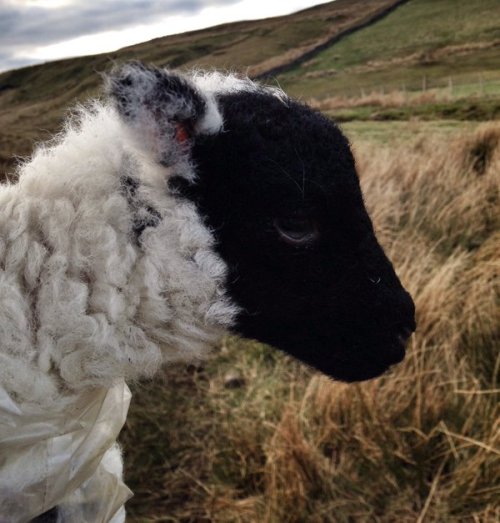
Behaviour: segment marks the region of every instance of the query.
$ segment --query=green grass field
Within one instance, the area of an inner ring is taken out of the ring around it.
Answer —
[[[477,0],[469,2],[450,0],[411,0],[374,25],[351,35],[299,67],[279,76],[280,84],[295,95],[305,97],[315,96],[320,97],[337,94],[358,96],[361,90],[398,89],[421,90],[424,77],[429,86],[447,85],[450,77],[461,87],[480,84],[479,73],[492,82],[498,82],[500,78],[500,27],[498,23],[500,16],[500,3],[496,0]],[[499,95],[498,84],[492,94]]]
[[[362,121],[357,120],[341,123],[340,125],[343,131],[349,138],[353,147],[367,142],[372,143],[390,144],[401,143],[409,143],[420,140],[429,135],[444,137],[455,137],[465,133],[474,131],[481,123],[473,121],[434,120],[430,121],[410,121],[406,120],[402,121]]]

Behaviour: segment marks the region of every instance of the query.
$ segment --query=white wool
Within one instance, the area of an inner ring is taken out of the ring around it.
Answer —
[[[196,125],[196,132],[204,134],[215,134],[220,131],[223,126],[223,122],[222,117],[218,109],[216,100],[212,93],[207,92],[205,93],[206,107],[206,112],[205,114]]]
[[[224,74],[218,71],[206,71],[194,70],[191,74],[191,78],[200,91],[206,94],[210,94],[213,96],[236,93],[241,91],[252,92],[264,92],[272,94],[284,102],[289,99],[288,95],[280,88],[271,86],[264,86],[253,81],[247,77],[235,74]]]
[[[95,103],[87,109],[80,109],[77,123],[71,124],[52,146],[40,148],[30,162],[21,167],[17,185],[0,186],[0,415],[11,411],[56,412],[71,417],[74,406],[90,389],[111,389],[120,379],[131,380],[151,375],[165,362],[191,362],[202,358],[232,323],[237,310],[225,296],[225,264],[214,251],[212,237],[192,204],[169,193],[167,182],[177,166],[161,167],[139,149],[113,108],[104,104]],[[154,209],[158,216],[156,226],[146,227],[138,240],[130,231],[136,213],[145,212],[134,208],[127,196],[123,180],[128,177],[138,181],[135,198]],[[199,126],[207,132],[216,132],[222,119],[209,92],[207,113]],[[28,467],[17,467],[15,482],[18,486],[35,481],[38,472]],[[0,469],[0,487],[8,481]],[[0,446],[5,444],[5,435],[0,427]],[[0,515],[5,502],[0,493]],[[114,474],[120,476],[121,472],[115,467]],[[75,490],[69,497],[81,495]]]
[[[94,105],[90,112],[81,112],[81,125],[70,127],[57,145],[38,150],[31,162],[22,167],[18,185],[0,188],[0,237],[0,327],[2,334],[2,357],[14,370],[17,361],[21,372],[13,372],[17,376],[28,370],[39,376],[29,389],[16,378],[6,389],[22,401],[49,403],[64,389],[64,394],[90,386],[108,386],[118,377],[135,378],[153,373],[162,362],[187,361],[205,356],[210,346],[231,323],[236,309],[224,297],[225,265],[213,250],[213,239],[191,203],[174,197],[168,190],[169,170],[131,159],[133,151],[125,139],[121,123],[111,107]],[[144,229],[139,247],[130,235],[132,211],[123,190],[123,176],[133,176],[139,180],[138,196],[162,215],[159,225]],[[0,381],[10,380],[2,365]]]

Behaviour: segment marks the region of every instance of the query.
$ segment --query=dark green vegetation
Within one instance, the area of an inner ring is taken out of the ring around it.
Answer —
[[[500,77],[500,0],[411,0],[380,21],[356,33],[279,76],[280,85],[346,123],[343,127],[352,141],[368,205],[380,237],[404,284],[416,299],[418,327],[404,363],[380,379],[351,387],[329,381],[271,348],[229,337],[202,368],[167,368],[155,383],[135,385],[130,416],[122,436],[126,459],[126,478],[136,495],[128,504],[130,522],[256,523],[461,522],[497,523],[500,519],[500,469],[499,248],[500,126],[484,120],[499,119]],[[59,127],[64,108],[98,90],[99,76],[115,60],[135,58],[160,64],[236,67],[255,74],[292,61],[337,32],[360,22],[393,2],[339,0],[290,17],[230,25],[152,41],[107,55],[67,60],[0,74],[0,164],[12,168],[11,154],[27,154],[36,140],[46,138]]]

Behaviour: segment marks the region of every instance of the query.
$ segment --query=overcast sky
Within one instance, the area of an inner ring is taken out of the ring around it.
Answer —
[[[0,71],[61,58],[106,52],[158,37],[211,26],[232,21],[253,19],[286,14],[325,2],[325,0],[38,0],[0,0]]]

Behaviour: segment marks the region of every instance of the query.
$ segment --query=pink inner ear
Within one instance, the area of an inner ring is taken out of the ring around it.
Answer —
[[[190,136],[190,134],[187,128],[184,124],[177,122],[176,125],[176,132],[175,134],[176,140],[179,144],[183,144],[189,140]]]

